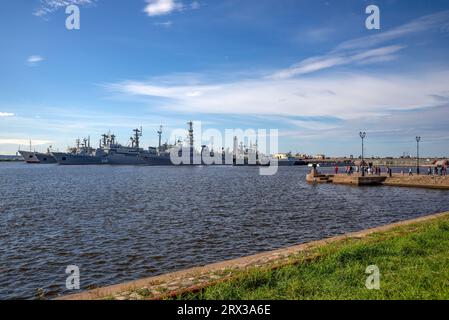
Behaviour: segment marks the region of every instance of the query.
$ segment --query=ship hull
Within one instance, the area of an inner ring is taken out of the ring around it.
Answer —
[[[142,157],[145,162],[145,165],[152,166],[169,166],[173,165],[172,160],[171,162],[170,156],[165,156],[149,155],[145,155]]]
[[[61,153],[53,152],[52,154],[58,163],[58,164],[63,165],[98,165],[106,163],[105,159],[101,157],[85,155],[72,154],[66,153]]]
[[[39,164],[40,162],[38,158],[37,158],[35,153],[34,152],[26,151],[20,151],[19,149],[19,152],[24,159],[24,160],[26,163],[35,164]]]
[[[52,164],[57,163],[56,159],[50,154],[39,153],[35,153],[35,155],[39,161],[40,164]]]
[[[112,165],[145,165],[147,164],[143,156],[137,155],[116,154],[112,154],[105,157],[107,159],[105,163]]]

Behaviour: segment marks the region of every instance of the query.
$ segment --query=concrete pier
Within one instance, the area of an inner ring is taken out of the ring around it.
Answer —
[[[361,185],[380,185],[388,178],[385,176],[378,176],[374,175],[366,176],[357,175],[337,174],[336,175],[332,174],[307,174],[306,180],[311,183],[331,183],[338,184]]]
[[[408,176],[410,175],[395,174],[390,177],[386,175],[368,175],[362,176],[358,174],[349,175],[345,174],[329,174],[309,173],[306,177],[306,181],[310,183],[326,183],[343,184],[359,186],[366,185],[382,185],[402,187],[410,187],[425,188],[449,190],[449,176],[436,176],[418,175]]]

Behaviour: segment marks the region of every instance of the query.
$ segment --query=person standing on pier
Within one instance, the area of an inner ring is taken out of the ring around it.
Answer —
[[[335,167],[335,174],[338,174],[339,168],[337,164]]]

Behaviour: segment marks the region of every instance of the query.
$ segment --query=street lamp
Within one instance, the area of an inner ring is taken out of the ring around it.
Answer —
[[[416,136],[417,148],[417,175],[421,174],[420,173],[419,160],[419,144],[421,140],[421,137],[420,136]]]
[[[364,139],[366,136],[366,132],[360,132],[359,135],[362,140],[362,147],[361,162],[362,160],[361,164],[362,176],[366,175],[365,174],[364,167]]]

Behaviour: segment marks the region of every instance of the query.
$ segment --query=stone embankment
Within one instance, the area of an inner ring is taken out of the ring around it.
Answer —
[[[406,175],[402,175],[398,174],[391,177],[387,178],[383,184],[388,186],[409,187],[429,188],[436,189],[440,189],[449,190],[449,176],[417,175],[410,176]]]
[[[312,183],[325,183],[344,184],[361,186],[362,185],[382,185],[402,187],[412,187],[423,188],[442,189],[449,190],[449,176],[418,175],[411,175],[413,176],[399,174],[395,174],[390,177],[386,175],[366,175],[362,177],[360,174],[346,175],[348,174],[322,174],[314,173],[316,174],[309,173],[306,178],[307,182]]]
[[[401,226],[406,226],[433,220],[448,216],[449,212],[446,212],[395,223],[383,226],[312,242],[250,256],[189,269],[121,284],[96,289],[71,295],[60,297],[59,300],[82,300],[103,299],[126,300],[159,299],[174,297],[190,292],[195,292],[212,285],[238,277],[243,271],[253,268],[264,268],[277,269],[284,266],[296,264],[300,261],[310,260],[320,256],[319,249],[329,244],[342,243],[351,239],[361,239],[375,233],[385,232]],[[299,255],[303,258],[298,259]]]

